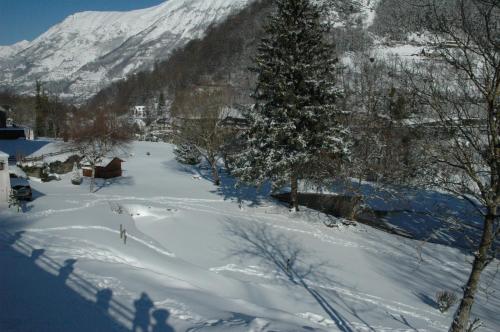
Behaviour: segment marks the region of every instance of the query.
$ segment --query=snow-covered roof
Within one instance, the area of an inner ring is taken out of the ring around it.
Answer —
[[[8,158],[10,156],[8,154],[0,150],[0,157],[4,158]]]
[[[29,183],[26,178],[18,177],[20,178],[10,178],[10,183],[11,187],[18,186],[29,186]]]
[[[0,149],[4,152],[9,155],[15,156],[19,154],[24,156],[28,156],[36,152],[41,150],[44,146],[49,145],[53,141],[43,140],[33,140],[35,141],[20,139],[14,140],[0,140]]]
[[[117,159],[121,161],[122,162],[124,162],[125,161],[118,157],[105,157],[102,161],[97,164],[96,165],[96,166],[103,167],[107,166],[112,161],[115,159]],[[83,167],[81,168],[88,168],[89,166],[89,164],[87,162],[83,161]]]
[[[22,127],[18,126],[20,127],[12,127],[0,128],[0,131],[18,131],[25,130],[28,128]]]
[[[22,178],[26,178],[28,177],[26,173],[19,167],[16,165],[10,165],[9,168],[9,173],[11,174],[15,174],[17,177]]]

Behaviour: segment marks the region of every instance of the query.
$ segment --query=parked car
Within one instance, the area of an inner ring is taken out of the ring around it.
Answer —
[[[21,200],[26,200],[31,201],[32,199],[32,190],[29,183],[27,179],[20,177],[16,174],[10,173],[10,181],[12,193],[15,197]]]

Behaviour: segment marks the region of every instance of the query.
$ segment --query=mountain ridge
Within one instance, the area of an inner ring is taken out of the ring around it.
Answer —
[[[12,88],[17,92],[27,94],[33,93],[36,80],[42,81],[50,92],[72,101],[81,102],[87,99],[112,82],[126,77],[138,71],[152,68],[156,61],[166,60],[174,49],[184,46],[189,40],[201,38],[210,25],[218,23],[231,14],[245,7],[251,0],[170,0],[153,7],[125,12],[108,12],[88,11],[72,14],[30,42],[23,42],[8,46],[0,46],[0,87]]]

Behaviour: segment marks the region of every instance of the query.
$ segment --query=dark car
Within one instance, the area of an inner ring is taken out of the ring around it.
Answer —
[[[26,178],[19,177],[15,174],[10,173],[10,180],[11,188],[13,196],[21,200],[27,200],[31,201],[32,199],[32,191],[29,183]]]

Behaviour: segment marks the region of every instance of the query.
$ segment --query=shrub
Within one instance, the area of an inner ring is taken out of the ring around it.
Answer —
[[[50,169],[48,164],[46,163],[45,162],[41,170],[40,177],[41,181],[44,182],[49,182],[50,180],[49,175],[50,173]]]
[[[73,168],[71,179],[71,183],[75,185],[79,185],[82,183],[83,179],[81,175],[80,176],[80,171],[77,166],[77,163],[75,162],[74,161]]]
[[[436,301],[438,308],[441,313],[447,312],[451,306],[452,307],[457,301],[457,297],[456,294],[450,291],[445,290],[436,292]]]
[[[201,161],[201,155],[195,147],[189,144],[181,144],[175,147],[174,153],[177,161],[183,164],[192,165],[196,165],[200,163]]]

